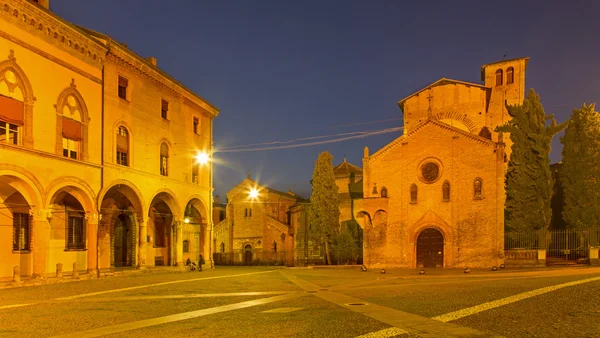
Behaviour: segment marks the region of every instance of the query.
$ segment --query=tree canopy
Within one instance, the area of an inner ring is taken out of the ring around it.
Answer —
[[[584,105],[580,109],[574,110],[569,121],[564,136],[560,138],[563,145],[562,158],[562,166],[559,172],[559,180],[563,190],[563,210],[562,215],[567,227],[578,229],[600,226],[600,114],[595,111],[595,105]]]
[[[519,105],[506,106],[511,120],[506,124],[497,128],[496,132],[508,132],[513,143],[511,155],[506,176],[506,227],[515,230],[544,229],[548,227],[552,218],[551,201],[554,183],[549,164],[549,156],[551,149],[551,141],[556,134],[565,128],[566,123],[557,124],[552,114],[546,116],[539,97],[532,88],[523,103]]]
[[[329,152],[323,152],[318,156],[312,178],[312,194],[310,198],[311,203],[310,214],[311,229],[310,234],[311,239],[325,246],[328,264],[331,264],[331,257],[330,248],[331,242],[339,232],[340,227],[339,218],[340,213],[339,208],[338,188],[335,182],[335,176],[333,171],[332,156]]]

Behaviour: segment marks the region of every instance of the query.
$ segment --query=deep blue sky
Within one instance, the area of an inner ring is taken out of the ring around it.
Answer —
[[[480,65],[503,59],[530,56],[525,87],[537,89],[547,113],[555,113],[559,122],[566,120],[572,110],[585,102],[597,102],[600,96],[600,25],[598,21],[600,2],[592,1],[300,1],[261,0],[219,1],[109,0],[105,1],[51,0],[51,10],[69,21],[110,35],[144,57],[157,56],[158,66],[219,108],[221,112],[214,125],[214,143],[218,147],[375,129],[401,125],[401,112],[396,104],[398,100],[442,77],[478,82]],[[311,147],[246,153],[222,153],[214,155],[228,164],[215,166],[215,191],[222,196],[251,171],[254,177],[274,188],[287,191],[290,186],[306,197],[310,194],[310,181],[315,160],[320,152],[327,150],[333,154],[335,164],[342,162],[345,153],[349,161],[360,166],[364,145],[373,152],[400,135],[399,133]],[[560,160],[561,144],[556,136],[551,157],[552,162]],[[340,125],[397,119],[386,122],[346,127]]]

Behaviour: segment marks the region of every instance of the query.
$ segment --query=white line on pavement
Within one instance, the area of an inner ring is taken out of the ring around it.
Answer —
[[[243,276],[259,274],[268,273],[278,271],[276,270],[271,270],[267,271],[248,273],[240,274],[209,277],[190,279],[165,282],[144,285],[104,291],[82,294],[72,296],[57,298],[59,300],[64,300],[81,298],[85,297],[117,292],[133,290],[151,287],[156,286],[168,285],[172,284],[190,282],[202,280],[206,280],[226,278]]]
[[[10,305],[0,306],[0,309],[5,309],[19,307],[25,306],[32,305],[31,303],[26,303],[28,304],[14,304]]]
[[[116,325],[103,327],[77,332],[67,334],[55,337],[75,337],[79,338],[88,337],[95,337],[124,332],[137,329],[191,319],[213,314],[223,312],[267,304],[274,302],[287,300],[308,295],[303,292],[295,292],[290,294],[282,295],[237,303],[210,308],[198,310],[160,317],[143,320]]]
[[[482,312],[488,310],[509,304],[539,295],[557,290],[563,288],[595,281],[600,281],[600,276],[591,278],[575,281],[565,283],[546,287],[530,291],[482,304],[431,318],[443,322],[455,321],[455,320]]]
[[[392,327],[378,331],[369,333],[364,335],[358,336],[355,338],[385,338],[397,336],[397,335],[408,334],[408,332],[404,330],[400,329],[396,327]]]

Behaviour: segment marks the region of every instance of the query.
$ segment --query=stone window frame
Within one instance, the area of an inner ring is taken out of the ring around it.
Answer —
[[[73,160],[88,161],[89,157],[88,148],[88,128],[90,120],[88,109],[84,99],[77,89],[74,79],[71,79],[71,84],[66,88],[62,90],[58,97],[55,105],[56,115],[56,154],[63,157],[63,137],[62,133],[63,121],[63,108],[68,105],[68,98],[72,96],[75,100],[80,111],[81,125],[81,138],[78,158]],[[71,159],[73,158],[67,157],[67,158]]]
[[[482,200],[483,198],[483,180],[479,177],[478,177],[473,180],[473,199],[476,200]],[[479,183],[479,187],[478,188],[477,183]]]
[[[184,240],[182,243],[183,253],[190,253],[190,247],[189,249],[190,241],[188,240]]]
[[[433,184],[437,182],[442,178],[443,174],[443,170],[444,168],[442,163],[438,158],[432,157],[428,157],[424,159],[417,165],[417,176],[420,181],[426,184]],[[429,163],[433,163],[437,166],[438,170],[438,174],[436,178],[432,180],[429,180],[424,177],[422,172],[422,168]]]
[[[11,93],[17,88],[19,88],[23,97],[24,111],[24,125],[19,129],[20,137],[20,145],[26,148],[33,148],[34,144],[33,133],[33,106],[36,99],[33,93],[33,89],[29,80],[25,73],[17,63],[17,60],[14,56],[14,51],[10,49],[8,59],[0,62],[0,82],[4,79],[3,75],[8,71],[11,71],[15,76],[16,80],[14,84],[7,84]]]
[[[164,177],[169,177],[170,172],[171,174],[170,167],[171,163],[170,159],[171,155],[171,147],[170,143],[166,139],[162,139],[159,143],[159,174]],[[166,166],[164,169],[163,166],[163,158],[166,158]],[[163,144],[166,148],[166,155],[163,155]]]
[[[128,78],[120,74],[118,74],[117,87],[117,96],[121,99],[127,102],[130,102],[130,89],[129,82],[130,82]],[[124,87],[124,91],[122,96],[121,87]],[[122,79],[125,85],[126,86],[121,86],[122,81]]]
[[[442,188],[442,201],[445,202],[449,202],[451,199],[451,186],[449,181],[447,180],[446,179],[443,183]]]
[[[506,84],[513,84],[514,82],[514,67],[510,66],[512,67],[508,67],[506,71]]]
[[[114,145],[115,155],[115,164],[122,166],[128,167],[132,167],[132,136],[131,129],[121,121],[116,124],[115,131],[115,141]],[[126,131],[127,143],[126,162],[128,163],[124,164],[120,163],[119,155],[120,151],[118,149],[118,138],[120,134],[122,128]]]
[[[384,185],[381,189],[380,197],[381,196],[383,198],[387,198],[388,196],[388,191],[386,187]]]
[[[410,192],[410,203],[413,204],[417,204],[418,202],[418,186],[414,183],[412,184],[411,184],[409,192]]]
[[[498,86],[503,85],[503,76],[504,78],[503,70],[500,68],[496,70],[495,75],[495,85]]]

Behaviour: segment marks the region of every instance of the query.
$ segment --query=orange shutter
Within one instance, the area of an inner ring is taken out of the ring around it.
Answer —
[[[82,132],[81,123],[77,121],[63,117],[62,122],[62,134],[64,138],[70,139],[76,141],[80,141],[82,138]]]
[[[13,124],[20,126],[24,126],[24,106],[23,102],[7,97],[0,95],[0,120]]]
[[[121,152],[127,153],[128,151],[128,140],[127,136],[119,135],[117,135],[117,150]]]

